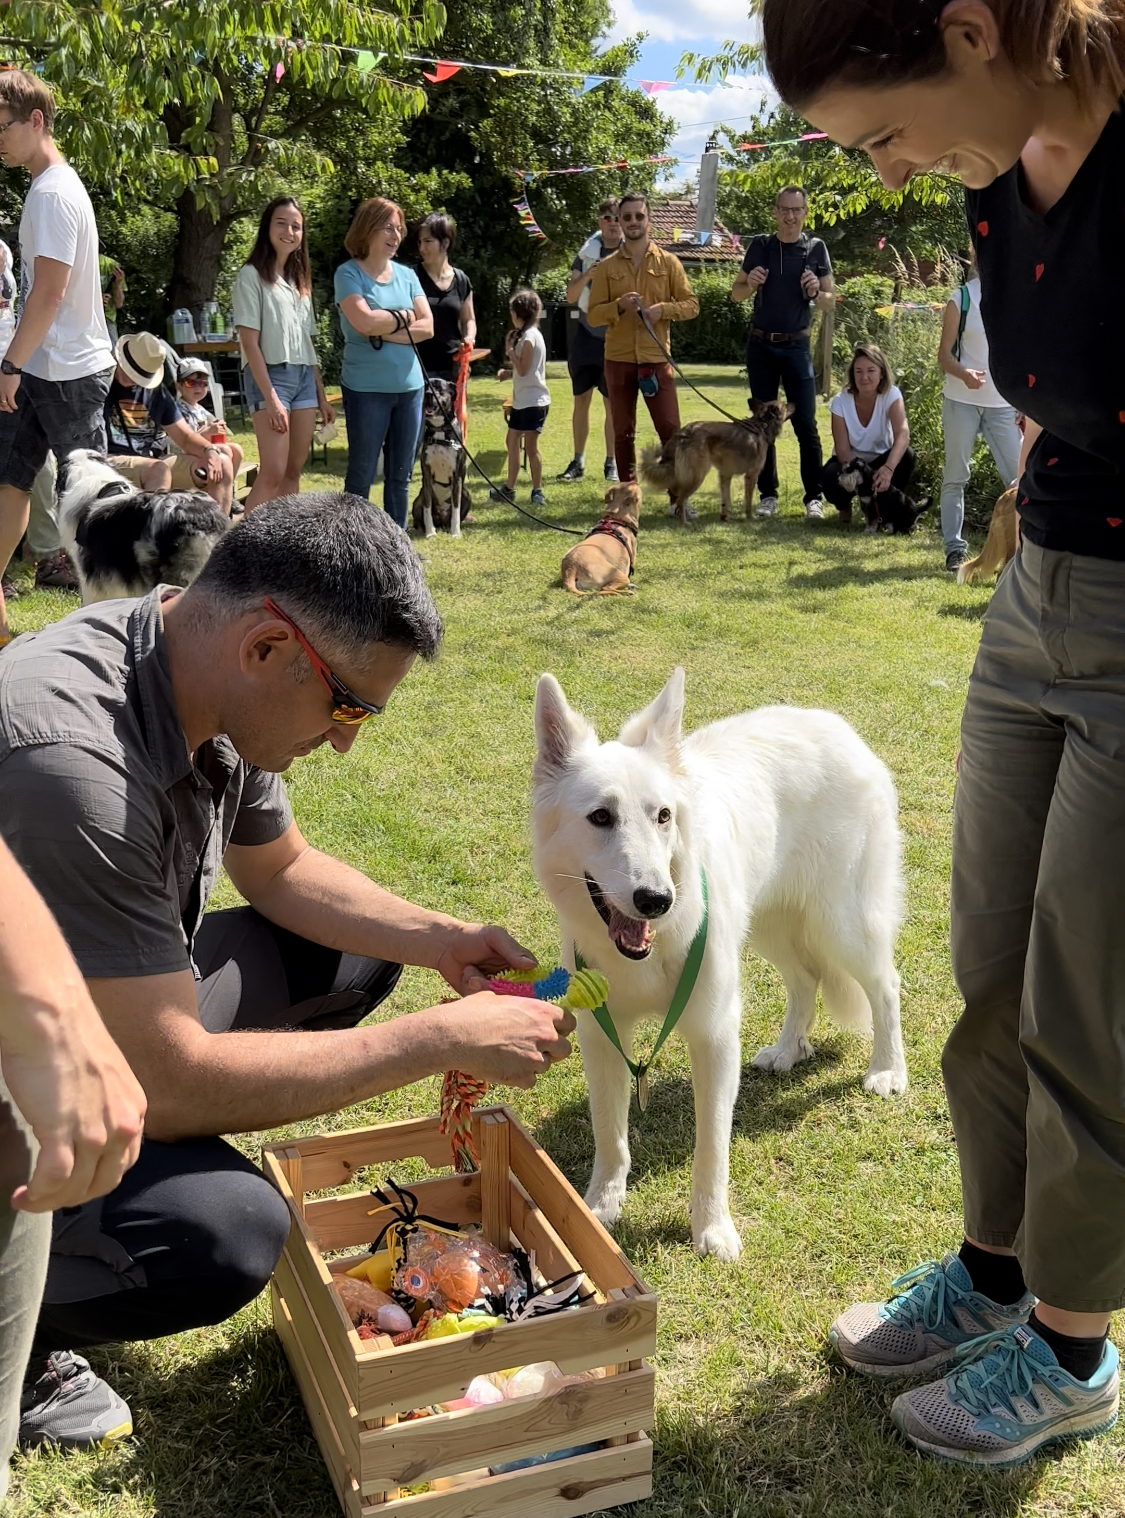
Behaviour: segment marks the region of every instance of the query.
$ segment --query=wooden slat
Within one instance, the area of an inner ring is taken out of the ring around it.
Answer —
[[[434,1168],[448,1167],[451,1162],[449,1140],[439,1133],[437,1118],[427,1118],[294,1140],[284,1145],[267,1146],[266,1151],[294,1147],[301,1153],[304,1170],[304,1184],[307,1191],[323,1190],[343,1185],[354,1178],[356,1172],[370,1166],[418,1156]]]
[[[480,1155],[481,1205],[482,1229],[485,1239],[504,1252],[511,1248],[511,1209],[509,1123],[505,1114],[486,1112],[480,1115],[477,1140]]]
[[[554,1281],[581,1269],[580,1264],[564,1244],[520,1182],[512,1176],[510,1185],[512,1216],[512,1231],[523,1248],[529,1252],[534,1249],[537,1267],[546,1281]]]
[[[359,1433],[359,1472],[361,1493],[382,1492],[392,1485],[409,1485],[478,1468],[485,1457],[490,1465],[600,1441],[653,1427],[656,1375],[650,1367],[624,1376],[615,1376],[566,1387],[552,1395],[521,1398],[480,1409],[458,1410],[375,1433]]]
[[[562,1173],[513,1115],[510,1124],[510,1142],[512,1170],[590,1277],[603,1293],[635,1285],[647,1291],[646,1286],[612,1238],[592,1214]]]
[[[332,1420],[349,1466],[358,1475],[359,1469],[358,1416],[347,1386],[326,1343],[302,1286],[294,1271],[287,1251],[283,1251],[275,1269],[273,1281],[283,1300],[293,1327],[300,1339],[303,1353],[317,1380],[323,1402]]]
[[[321,1198],[304,1203],[304,1216],[309,1232],[323,1251],[370,1244],[394,1213],[383,1208],[366,1190],[339,1197]],[[442,1177],[411,1184],[407,1189],[417,1197],[421,1213],[460,1225],[479,1224],[481,1220],[481,1175]]]
[[[341,1442],[321,1396],[317,1382],[305,1356],[291,1317],[275,1283],[271,1282],[270,1289],[274,1323],[302,1397],[305,1409],[341,1505],[348,1518],[362,1518],[366,1506],[361,1502],[358,1480],[347,1462]]]
[[[612,1450],[603,1450],[527,1470],[466,1483],[444,1491],[408,1497],[371,1510],[381,1518],[571,1518],[646,1499],[652,1495],[652,1445],[646,1438],[639,1443]]]
[[[359,1394],[356,1404],[363,1420],[462,1397],[473,1376],[552,1359],[566,1374],[654,1355],[658,1304],[653,1296],[639,1298],[589,1305],[580,1309],[447,1339],[403,1346],[387,1354],[360,1355],[358,1362]]]
[[[263,1152],[263,1170],[279,1191],[289,1207],[291,1227],[286,1246],[292,1267],[314,1309],[327,1345],[340,1371],[352,1403],[358,1406],[356,1395],[358,1384],[354,1368],[357,1357],[365,1352],[365,1346],[356,1333],[335,1290],[319,1249],[310,1234],[287,1181],[275,1156],[267,1150]]]
[[[303,1165],[301,1151],[294,1146],[288,1146],[280,1151],[279,1159],[299,1210],[303,1210],[305,1191],[303,1176]]]

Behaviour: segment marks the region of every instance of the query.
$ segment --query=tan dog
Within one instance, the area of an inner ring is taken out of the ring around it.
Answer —
[[[967,561],[957,570],[958,585],[968,584],[976,575],[986,577],[998,574],[1014,556],[1018,544],[1019,518],[1016,509],[1017,489],[1011,488],[1003,493],[995,505],[985,543],[980,554],[973,559]]]
[[[746,517],[751,517],[754,491],[770,445],[776,442],[786,419],[793,413],[794,406],[779,401],[751,402],[751,416],[740,422],[690,422],[659,447],[652,446],[644,450],[640,472],[646,483],[669,491],[679,520],[684,521],[684,505],[699,488],[712,467],[718,469],[721,501],[720,521],[728,521],[731,510],[730,480],[739,473],[744,476]]]
[[[575,594],[594,592],[601,594],[633,593],[630,578],[635,563],[642,491],[634,481],[611,486],[605,493],[605,513],[598,523],[582,541],[569,550],[563,559],[561,569],[563,588]]]

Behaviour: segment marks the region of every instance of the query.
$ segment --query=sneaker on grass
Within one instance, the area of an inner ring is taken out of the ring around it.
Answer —
[[[779,507],[779,502],[777,496],[763,496],[758,503],[756,514],[760,517],[772,517],[777,514]]]
[[[530,497],[530,504],[541,507],[546,506],[547,502],[542,488],[533,488]]]
[[[584,478],[584,466],[573,458],[564,471],[557,476],[557,480],[565,482],[573,482],[578,481]]]
[[[967,562],[967,557],[965,553],[959,550],[952,550],[946,555],[945,562],[945,571],[955,573]]]
[[[509,504],[515,504],[515,494],[514,489],[504,486],[495,486],[490,488],[489,497],[490,501],[503,502]]]
[[[683,512],[685,521],[693,521],[698,520],[698,514],[691,503],[693,498],[689,498],[684,504]],[[667,515],[673,518],[677,516],[677,508],[674,502],[670,500],[667,510]]]
[[[606,459],[604,465],[604,478],[607,483],[619,483],[619,475],[616,463],[614,459]]]
[[[833,1323],[828,1336],[843,1360],[856,1371],[883,1378],[924,1375],[942,1369],[966,1343],[1025,1322],[1037,1301],[1029,1292],[1011,1306],[1002,1306],[975,1292],[968,1272],[958,1256],[949,1252],[939,1261],[926,1262],[891,1282],[892,1297],[886,1302],[853,1305]]]
[[[57,552],[36,562],[35,584],[37,588],[56,588],[68,590],[79,590],[79,583],[73,572],[65,551],[60,548]]]
[[[1107,1342],[1099,1367],[1088,1381],[1080,1381],[1060,1367],[1050,1347],[1029,1326],[1019,1325],[993,1334],[959,1349],[955,1365],[943,1379],[901,1394],[892,1405],[892,1420],[917,1449],[966,1465],[1001,1467],[1021,1464],[1047,1445],[1075,1438],[1091,1438],[1114,1426],[1119,1408],[1119,1356],[1112,1342]]]
[[[56,1351],[30,1366],[21,1397],[19,1439],[20,1446],[47,1444],[74,1449],[106,1448],[133,1433],[130,1408],[102,1379],[95,1375],[84,1357],[65,1351]]]
[[[820,498],[815,498],[806,503],[805,508],[806,519],[812,521],[822,521],[824,517],[823,504]]]

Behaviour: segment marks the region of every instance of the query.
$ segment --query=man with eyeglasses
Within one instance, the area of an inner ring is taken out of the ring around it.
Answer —
[[[773,208],[776,233],[752,237],[730,296],[736,304],[752,298],[754,305],[747,345],[747,372],[752,401],[776,400],[781,385],[794,409],[791,419],[798,440],[806,519],[813,522],[824,519],[820,489],[823,455],[816,417],[816,390],[809,340],[810,307],[831,310],[835,302],[830,258],[822,239],[807,236],[803,230],[808,208],[804,190],[792,184],[778,191]],[[760,497],[756,513],[764,518],[774,516],[778,509],[778,476],[775,447],[771,445],[758,481]]]
[[[258,1294],[271,1274],[289,1229],[284,1205],[253,1164],[219,1135],[250,1134],[340,1110],[454,1067],[501,1084],[527,1087],[568,1051],[573,1018],[550,1004],[488,991],[487,977],[534,961],[502,928],[469,923],[405,901],[308,843],[294,820],[280,772],[325,744],[342,757],[384,709],[415,660],[435,657],[442,628],[415,551],[390,518],[352,495],[299,495],[268,503],[222,539],[194,585],[91,606],[15,643],[0,662],[0,821],[9,846],[56,916],[100,1013],[148,1096],[146,1137],[136,1164],[106,1199],[55,1214],[51,1256],[19,1435],[24,1443],[100,1444],[130,1430],[129,1408],[73,1351],[90,1345],[155,1337],[223,1320]],[[360,1027],[394,988],[405,963],[435,970],[462,1000]],[[245,905],[204,912],[222,868]]]
[[[576,255],[566,289],[566,300],[572,308],[568,357],[573,397],[572,426],[574,452],[571,461],[557,479],[569,482],[581,480],[585,473],[585,450],[589,434],[592,397],[596,387],[603,399],[605,448],[604,477],[607,483],[618,482],[618,473],[614,455],[614,439],[611,409],[604,372],[606,328],[591,326],[588,317],[590,285],[596,265],[617,250],[622,239],[617,200],[611,198],[602,202],[599,210],[598,231],[589,238]]]

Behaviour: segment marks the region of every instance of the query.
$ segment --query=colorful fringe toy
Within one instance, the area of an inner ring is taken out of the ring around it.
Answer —
[[[592,1010],[607,999],[609,983],[600,972],[586,968],[573,973],[559,966],[542,979],[532,982],[515,978],[524,972],[510,971],[489,981],[490,988],[498,994],[524,996],[541,1000],[558,1000],[564,1008]],[[472,1139],[472,1109],[488,1092],[488,1083],[460,1071],[450,1070],[444,1076],[441,1095],[440,1132],[450,1137],[453,1166],[458,1173],[470,1173],[479,1169],[479,1157]]]

